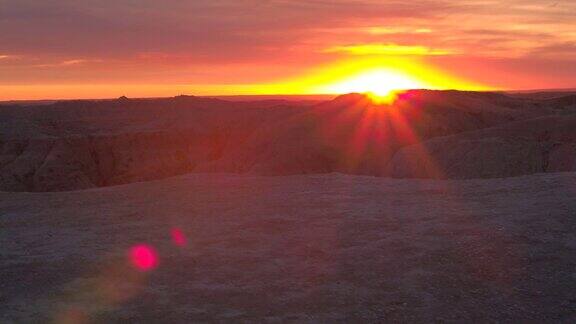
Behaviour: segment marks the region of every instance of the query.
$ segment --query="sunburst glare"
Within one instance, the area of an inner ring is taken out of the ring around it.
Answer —
[[[399,71],[388,69],[376,69],[368,71],[362,72],[345,79],[341,80],[329,85],[325,88],[328,93],[367,93],[376,103],[390,103],[395,100],[397,91],[407,89],[425,88],[423,83],[410,76]]]

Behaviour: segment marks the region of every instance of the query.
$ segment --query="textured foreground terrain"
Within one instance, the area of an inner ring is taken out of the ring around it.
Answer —
[[[358,321],[439,322],[575,322],[576,318],[576,173],[555,173],[506,179],[472,180],[398,180],[338,174],[274,177],[197,174],[151,182],[73,192],[49,193],[0,193],[0,322],[98,322],[183,323],[195,321],[346,322]],[[159,257],[157,267],[147,272],[137,271],[127,257],[128,250],[139,243],[156,248]],[[170,235],[176,228],[185,235],[174,243]]]

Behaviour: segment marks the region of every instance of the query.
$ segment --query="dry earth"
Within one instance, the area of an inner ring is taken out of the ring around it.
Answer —
[[[157,181],[72,192],[46,193],[0,193],[0,323],[91,322],[102,323],[285,322],[576,322],[576,173],[552,173],[505,179],[465,180],[400,180],[337,174],[268,177],[244,175],[194,174]],[[159,266],[150,272],[137,272],[126,257],[129,248],[142,242],[158,249]],[[170,230],[180,228],[188,239],[183,248],[171,243]]]

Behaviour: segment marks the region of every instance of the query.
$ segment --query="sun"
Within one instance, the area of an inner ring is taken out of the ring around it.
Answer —
[[[239,86],[237,94],[254,94],[254,89],[258,89],[256,94],[316,94],[337,95],[351,93],[362,93],[369,94],[373,101],[379,104],[386,104],[390,105],[395,103],[399,93],[403,90],[416,89],[432,89],[436,90],[451,89],[482,91],[490,90],[490,87],[463,79],[434,66],[416,59],[395,58],[389,57],[371,57],[371,58],[337,61],[312,67],[304,74],[291,77],[256,86],[251,84]]]
[[[352,93],[367,93],[376,101],[380,103],[391,103],[396,98],[395,94],[400,90],[424,88],[425,86],[423,83],[408,75],[401,72],[388,69],[375,69],[373,70],[361,72],[357,74],[329,85],[325,88],[328,92],[337,94]]]

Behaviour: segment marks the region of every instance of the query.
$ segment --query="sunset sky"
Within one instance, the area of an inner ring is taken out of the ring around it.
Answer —
[[[211,95],[246,94],[335,93],[365,89],[414,87],[472,89],[576,88],[576,0],[442,0],[407,1],[385,0],[26,0],[0,0],[0,99],[94,98],[126,96],[136,97],[167,96],[182,94]]]

